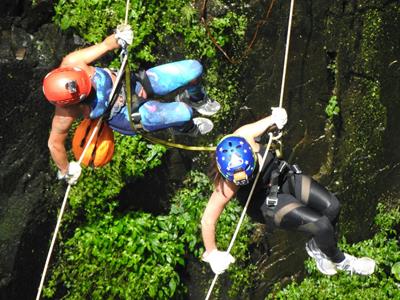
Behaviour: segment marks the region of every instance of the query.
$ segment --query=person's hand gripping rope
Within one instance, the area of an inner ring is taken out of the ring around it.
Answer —
[[[130,25],[121,24],[120,26],[119,24],[115,31],[115,38],[116,38],[119,45],[124,48],[128,45],[131,45],[133,41],[133,32]]]

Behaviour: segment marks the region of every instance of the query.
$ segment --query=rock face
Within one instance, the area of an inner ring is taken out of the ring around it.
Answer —
[[[392,1],[384,3],[380,1],[296,1],[294,15],[283,106],[288,110],[289,120],[283,140],[286,160],[299,163],[305,173],[312,175],[335,192],[343,205],[340,220],[340,233],[346,235],[348,241],[353,242],[367,238],[372,234],[371,227],[377,201],[386,193],[399,194],[399,169],[397,164],[399,157],[398,131],[400,123],[394,121],[399,112],[399,70],[398,65],[399,41],[399,4]],[[242,64],[244,105],[251,108],[240,115],[238,124],[256,119],[260,112],[268,113],[269,108],[279,103],[288,15],[290,0],[274,6],[272,14],[258,35],[258,39],[246,61]],[[268,282],[298,273],[302,267],[298,257],[305,253],[303,239],[284,246],[285,236],[277,239],[273,237],[272,256],[258,260],[259,271],[265,278],[250,299],[261,299],[266,293]],[[339,114],[328,118],[325,110],[334,100],[338,101]],[[254,7],[255,17],[263,8]]]
[[[368,237],[377,199],[387,192],[400,193],[398,162],[400,158],[399,143],[400,87],[399,46],[400,6],[396,1],[310,1],[296,1],[285,89],[284,106],[289,112],[289,123],[283,140],[287,159],[299,162],[305,172],[319,179],[338,195],[344,207],[341,219],[341,229],[353,241]],[[60,31],[51,23],[52,1],[38,1],[37,6],[31,7],[31,1],[7,1],[0,2],[0,92],[3,108],[0,112],[0,299],[31,299],[36,292],[48,247],[49,237],[54,227],[56,213],[62,199],[64,189],[55,183],[54,172],[50,166],[47,145],[47,138],[53,109],[44,99],[41,92],[41,80],[48,71],[59,63],[63,55],[76,47],[73,37]],[[276,3],[268,20],[260,30],[249,56],[238,67],[242,76],[243,107],[238,108],[236,123],[233,127],[255,119],[269,112],[269,107],[278,105],[289,7],[287,1]],[[270,246],[262,242],[255,243],[253,257],[264,277],[249,299],[263,299],[271,283],[296,274],[301,277],[305,238],[278,233],[268,239]],[[325,110],[335,95],[341,113],[328,120]],[[254,19],[249,22],[255,24],[264,9],[258,1],[251,1]],[[188,283],[192,300],[197,298],[196,282]],[[249,35],[255,29],[249,28]]]
[[[63,192],[55,184],[54,171],[50,169],[47,140],[53,109],[43,97],[40,84],[45,74],[54,66],[59,63],[61,57],[74,46],[70,39],[63,37],[56,27],[50,24],[52,13],[52,1],[41,1],[34,8],[30,7],[32,1],[3,1],[0,5],[1,22],[0,51],[0,92],[3,108],[0,113],[1,120],[0,133],[0,266],[0,299],[32,299],[37,289],[43,267],[43,259],[47,252],[50,232],[54,226],[55,220],[49,220],[49,212],[54,218]]]

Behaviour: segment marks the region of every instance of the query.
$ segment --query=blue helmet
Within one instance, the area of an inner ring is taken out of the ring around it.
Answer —
[[[223,138],[218,144],[216,148],[216,160],[218,169],[223,177],[237,185],[244,185],[248,184],[251,177],[254,172],[256,166],[257,158],[250,145],[245,138],[239,136],[229,135]]]

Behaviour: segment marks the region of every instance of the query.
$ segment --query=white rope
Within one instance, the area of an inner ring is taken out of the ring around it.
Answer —
[[[294,4],[294,0],[291,0],[289,16],[288,25],[288,29],[286,42],[285,53],[283,71],[281,85],[279,107],[282,107],[283,103],[284,90],[286,78],[286,74],[287,64],[289,49],[291,30],[292,24],[292,20]]]
[[[62,218],[66,205],[70,190],[71,190],[71,184],[68,184],[64,198],[62,204],[57,220],[56,226],[53,234],[51,244],[49,249],[44,267],[41,278],[40,284],[39,286],[37,295],[36,300],[39,300],[40,298],[44,283],[49,264],[55,243],[60,226]],[[102,118],[100,118],[97,123],[96,126],[93,131],[78,161],[79,164],[81,164],[85,154],[95,135],[102,122]]]
[[[59,230],[66,205],[67,201],[71,188],[71,184],[68,184],[66,191],[57,220],[56,226],[53,234],[52,239],[42,274],[40,283],[38,289],[36,300],[40,299],[46,275],[55,243],[57,236]],[[118,85],[122,77],[128,58],[128,54],[125,48],[124,52],[124,56],[122,61],[121,66],[117,74],[116,79],[113,85],[112,91],[110,93],[109,100],[109,104],[114,95]],[[100,117],[91,135],[88,140],[78,161],[79,166],[81,164],[84,158],[85,154],[101,125],[103,118],[104,117]],[[126,5],[125,24],[127,24],[128,11],[129,5],[129,0],[127,0]]]
[[[273,137],[272,133],[269,133],[270,138],[267,147],[260,164],[259,170],[253,184],[251,189],[246,203],[243,210],[237,226],[235,230],[234,234],[228,247],[227,252],[230,253],[237,235],[239,231],[245,215],[256,185],[258,181],[260,174],[264,164],[272,142],[272,140],[278,140],[281,136],[281,132],[277,137]],[[288,58],[289,46],[291,29],[294,4],[294,0],[291,0],[289,16],[287,37],[286,42],[284,63],[283,70],[281,89],[280,96],[279,107],[282,107],[283,103],[284,89],[286,77],[287,62]],[[208,300],[211,294],[219,275],[216,273],[206,296],[205,300]]]

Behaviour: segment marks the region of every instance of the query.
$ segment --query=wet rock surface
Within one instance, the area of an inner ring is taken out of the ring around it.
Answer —
[[[34,9],[30,9],[31,1],[5,1],[0,4],[6,8],[0,10],[2,14],[0,44],[0,92],[3,108],[0,112],[1,123],[0,130],[0,263],[0,299],[29,299],[34,295],[38,285],[51,229],[55,222],[48,217],[55,214],[62,191],[55,183],[54,172],[50,169],[47,139],[53,108],[43,99],[40,82],[44,76],[63,54],[62,41],[67,41],[55,26],[43,24],[51,22],[52,1],[41,1]]]

